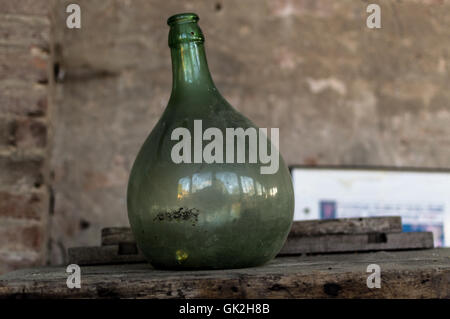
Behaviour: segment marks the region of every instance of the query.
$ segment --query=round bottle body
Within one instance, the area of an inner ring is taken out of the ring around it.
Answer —
[[[283,160],[279,154],[279,168],[275,174],[261,174],[262,163],[258,159],[257,163],[249,163],[249,140],[246,146],[246,163],[174,163],[172,156],[172,149],[177,142],[170,139],[174,129],[181,127],[187,128],[191,133],[191,141],[200,136],[195,136],[194,121],[202,120],[202,133],[209,128],[218,128],[223,134],[223,158],[225,162],[227,152],[226,145],[226,128],[241,128],[245,130],[252,127],[258,130],[251,122],[228,105],[224,100],[202,101],[198,98],[197,103],[203,104],[203,108],[196,105],[194,111],[187,106],[169,105],[165,112],[140,150],[133,167],[128,186],[128,210],[130,223],[139,248],[152,265],[158,268],[216,269],[250,267],[263,264],[275,257],[284,243],[292,223],[294,207],[294,197],[290,174]],[[203,140],[203,146],[209,143]]]

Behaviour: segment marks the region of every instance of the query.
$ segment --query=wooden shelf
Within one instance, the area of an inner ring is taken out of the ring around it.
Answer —
[[[56,298],[285,298],[450,298],[450,248],[439,248],[437,249],[363,253],[336,254],[316,256],[301,256],[279,257],[262,267],[229,270],[177,271],[164,271],[152,269],[150,265],[144,263],[113,265],[81,266],[81,289],[68,289],[66,285],[67,275],[65,267],[47,267],[19,270],[0,276],[0,298],[31,298],[35,297]],[[369,275],[366,271],[369,264],[378,264],[381,269],[381,288],[368,288],[366,282]]]

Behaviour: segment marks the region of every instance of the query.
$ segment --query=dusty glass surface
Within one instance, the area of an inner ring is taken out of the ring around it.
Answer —
[[[139,248],[152,265],[158,268],[183,269],[214,268],[237,268],[261,265],[274,258],[284,243],[293,220],[294,200],[291,177],[283,159],[279,156],[279,170],[274,174],[261,174],[262,162],[249,163],[247,149],[245,163],[174,163],[171,157],[172,148],[178,142],[171,140],[172,131],[180,127],[187,128],[194,137],[194,120],[201,120],[203,131],[209,128],[218,128],[225,138],[227,128],[256,128],[253,123],[233,108],[219,93],[213,82],[208,69],[204,48],[204,37],[197,24],[198,18],[195,14],[181,14],[169,18],[170,31],[169,35],[173,72],[173,89],[167,108],[138,153],[129,179],[127,204],[130,223]]]

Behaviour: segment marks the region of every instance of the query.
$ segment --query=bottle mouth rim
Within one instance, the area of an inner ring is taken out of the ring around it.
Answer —
[[[198,15],[194,13],[183,13],[179,14],[175,14],[168,18],[167,23],[170,27],[171,26],[175,24],[179,24],[197,22],[199,19]]]

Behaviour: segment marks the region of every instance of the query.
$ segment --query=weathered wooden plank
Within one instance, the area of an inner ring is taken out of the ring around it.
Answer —
[[[327,235],[308,237],[289,237],[279,254],[284,255],[311,253],[317,254],[322,253],[351,252],[388,250],[423,249],[433,248],[433,234],[430,232],[410,232],[406,233],[374,233],[370,234],[342,235]]]
[[[288,255],[308,253],[312,254],[365,251],[415,249],[433,248],[433,238],[432,233],[394,233],[401,231],[401,217],[383,217],[381,218],[358,218],[331,220],[319,220],[294,222],[289,236],[279,255]],[[69,262],[81,265],[114,264],[132,262],[145,262],[145,258],[138,251],[131,229],[127,227],[102,228],[102,247],[80,247],[68,249]],[[370,233],[360,233],[362,230],[366,232],[373,231]]]
[[[284,246],[278,256],[305,254],[321,254],[343,252],[355,252],[389,250],[426,249],[433,248],[433,236],[431,232],[411,232],[409,233],[379,233],[348,235],[327,235],[311,237],[292,237],[288,238]],[[122,233],[117,229],[113,230],[109,229],[110,235],[118,235],[119,237],[110,237],[110,242],[100,247],[87,247],[69,248],[68,252],[69,258],[69,262],[81,265],[114,264],[133,262],[145,262],[145,258],[138,250],[129,232]],[[119,236],[127,233],[127,236]]]
[[[402,232],[401,216],[393,216],[391,217],[350,218],[338,219],[320,220],[294,221],[290,230],[289,237],[309,236],[313,236],[329,234],[356,234],[380,232],[385,233]],[[117,244],[121,242],[135,242],[131,229],[128,227],[112,227],[102,229],[102,245]]]
[[[97,247],[77,247],[68,249],[68,259],[70,264],[87,265],[110,264],[132,263],[141,262],[145,262],[144,257],[139,253],[135,244],[121,244],[119,245],[112,245]]]
[[[358,218],[327,219],[323,220],[316,220],[294,221],[290,231],[289,237],[310,236],[338,234],[357,234],[377,232],[389,233],[400,232],[402,231],[402,224],[400,216],[393,216],[389,217],[380,217]]]
[[[67,275],[65,267],[46,267],[16,271],[0,277],[0,298],[173,298],[364,298],[450,298],[450,248],[441,249],[353,254],[337,254],[322,256],[310,256],[280,257],[261,267],[225,270],[177,271],[167,271],[155,270],[148,264],[135,264],[81,267],[81,289],[68,289],[66,285]],[[381,288],[371,289],[367,287],[367,268],[368,264],[378,264],[381,270]]]
[[[117,245],[121,243],[135,243],[135,240],[130,227],[111,227],[109,228],[104,228],[102,229],[101,240],[101,244],[104,245]]]

